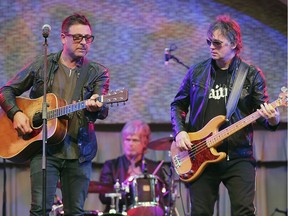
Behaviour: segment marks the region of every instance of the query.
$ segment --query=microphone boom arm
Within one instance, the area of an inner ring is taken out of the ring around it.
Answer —
[[[189,66],[186,65],[182,62],[176,57],[175,56],[170,54],[169,58],[170,56],[170,59],[173,59],[174,61],[188,69],[189,69]]]

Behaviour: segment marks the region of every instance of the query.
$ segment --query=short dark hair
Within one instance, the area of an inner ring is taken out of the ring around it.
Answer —
[[[239,53],[241,50],[243,45],[242,43],[242,39],[241,30],[239,24],[233,19],[228,15],[219,15],[221,16],[217,16],[215,21],[211,24],[207,32],[207,34],[208,38],[212,38],[214,30],[220,30],[223,36],[227,37],[230,42],[236,44],[236,49],[235,47],[236,54],[240,54]]]
[[[62,23],[62,33],[68,33],[69,31],[69,29],[72,25],[77,24],[88,25],[92,31],[90,23],[87,18],[83,15],[77,13],[73,13],[75,14],[71,15],[64,19],[64,21]]]

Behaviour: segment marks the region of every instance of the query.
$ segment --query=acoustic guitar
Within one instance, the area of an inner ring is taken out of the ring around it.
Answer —
[[[170,150],[172,162],[177,173],[182,181],[187,182],[191,182],[196,180],[201,174],[209,163],[215,163],[225,159],[227,153],[219,152],[214,148],[221,145],[222,141],[241,129],[257,120],[261,115],[256,111],[237,122],[220,131],[219,132],[219,128],[225,121],[225,116],[221,115],[217,116],[212,119],[200,130],[196,132],[188,133],[192,146],[190,150],[186,151],[180,151],[177,147],[175,142],[172,142]],[[279,96],[277,100],[270,104],[275,108],[281,106],[288,106],[288,102],[287,97],[288,89],[285,87],[281,88],[282,92]]]
[[[29,134],[19,137],[17,132],[13,127],[12,121],[9,119],[4,111],[0,108],[0,157],[16,163],[22,163],[26,161],[42,148],[43,136],[42,130],[43,126],[42,107],[43,101],[43,97],[32,99],[21,97],[16,97],[16,105],[29,117],[31,128],[34,130]],[[68,105],[65,100],[58,98],[54,93],[49,93],[46,95],[47,109],[47,145],[58,144],[65,138],[67,132],[68,120],[64,118],[58,118],[60,117],[79,110],[86,108],[85,102],[86,100]],[[128,101],[128,90],[124,89],[123,90],[111,91],[106,95],[99,96],[97,100],[103,103],[108,104],[123,102]]]

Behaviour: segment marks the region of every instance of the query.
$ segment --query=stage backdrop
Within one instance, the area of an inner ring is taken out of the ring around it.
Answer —
[[[241,56],[251,63],[260,67],[264,72],[267,78],[268,91],[272,100],[276,99],[282,86],[287,85],[287,43],[286,6],[279,1],[259,0],[255,1],[203,0],[139,0],[135,1],[117,0],[88,0],[84,2],[77,0],[51,0],[47,1],[29,0],[1,0],[0,5],[0,50],[0,87],[19,70],[38,55],[43,53],[43,45],[42,28],[43,24],[49,24],[52,28],[48,41],[48,52],[55,52],[61,49],[60,36],[62,19],[75,12],[86,15],[91,22],[95,38],[88,57],[108,67],[111,74],[111,90],[123,88],[129,89],[129,100],[126,105],[111,109],[109,117],[104,121],[99,121],[98,124],[123,123],[130,119],[141,118],[150,123],[170,123],[170,105],[183,78],[187,71],[186,67],[171,60],[168,66],[164,66],[164,49],[172,47],[177,48],[171,53],[187,66],[190,66],[209,57],[209,51],[206,41],[206,31],[208,26],[218,14],[229,14],[239,22],[243,33],[244,49]]]
[[[118,156],[123,153],[121,146],[120,128],[126,121],[137,118],[147,121],[152,127],[152,140],[170,136],[170,104],[173,99],[180,84],[187,71],[186,67],[170,59],[168,66],[164,64],[164,48],[174,48],[172,54],[188,67],[209,57],[209,50],[206,44],[206,30],[215,17],[220,14],[229,14],[237,20],[242,28],[244,47],[241,56],[251,63],[260,67],[266,75],[269,95],[273,101],[277,98],[281,87],[287,84],[287,4],[285,0],[152,0],[81,0],[0,0],[0,69],[0,86],[4,85],[14,74],[38,55],[43,54],[43,48],[42,25],[47,24],[51,25],[52,29],[48,39],[48,52],[55,52],[61,49],[60,36],[62,19],[75,12],[85,14],[91,22],[95,37],[88,58],[109,67],[111,76],[111,90],[125,88],[129,89],[129,101],[124,105],[111,107],[109,117],[105,120],[96,122],[96,131],[99,147],[97,155],[93,161],[93,181],[98,181],[101,168],[104,161]],[[256,131],[254,140],[255,156],[257,160],[256,197],[255,201],[258,211],[258,215],[264,216],[281,215],[275,212],[275,209],[287,210],[287,126],[274,133],[260,130]],[[29,168],[27,164],[21,165],[10,163],[5,167],[0,158],[0,203],[7,207],[7,215],[20,216],[29,214],[30,200],[30,189]],[[221,186],[220,193],[220,198],[213,216],[220,215],[231,216],[228,192]],[[90,193],[84,208],[88,210],[102,210],[103,206],[98,199],[98,194]],[[168,151],[153,151],[149,150],[148,157],[159,162],[163,160],[169,164],[170,158]],[[184,215],[183,205],[180,198],[186,200],[184,188],[181,195],[178,186],[177,207],[181,216]],[[287,111],[281,109],[281,121],[287,123]],[[7,168],[6,175],[3,168]]]

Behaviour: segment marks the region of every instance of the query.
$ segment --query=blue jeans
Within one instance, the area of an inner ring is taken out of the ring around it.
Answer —
[[[61,184],[62,198],[64,214],[67,215],[79,216],[85,214],[83,209],[85,200],[87,196],[90,179],[92,168],[92,161],[81,163],[81,165],[77,159],[73,160],[68,160],[56,158],[52,156],[47,155],[46,176],[46,215],[48,215],[51,210],[53,204],[58,182],[60,180]],[[36,155],[31,159],[30,166],[31,189],[32,199],[30,214],[32,216],[43,216],[42,201],[42,195],[43,189],[42,184],[43,176],[42,159],[42,155]]]
[[[215,203],[218,197],[219,187],[221,182],[224,184],[228,191],[231,203],[231,212],[233,216],[255,216],[255,208],[253,203],[255,195],[255,168],[254,164],[250,161],[243,159],[237,159],[228,161],[225,160],[218,163],[214,163],[207,166],[204,171],[197,180],[189,185],[190,189],[190,193],[192,209],[192,213],[191,216],[212,216],[214,208]]]

